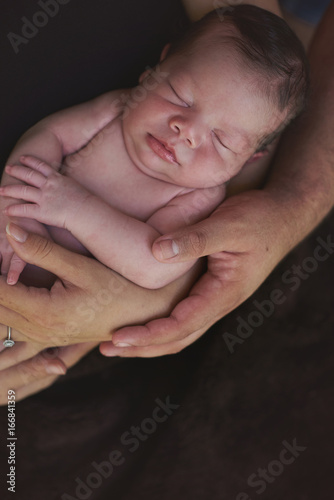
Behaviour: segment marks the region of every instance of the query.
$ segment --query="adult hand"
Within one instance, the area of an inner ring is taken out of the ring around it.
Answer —
[[[283,210],[279,210],[279,201],[263,190],[254,190],[226,199],[210,218],[195,225],[187,227],[172,234],[162,236],[153,244],[153,253],[160,262],[179,262],[209,255],[207,271],[195,285],[187,298],[179,303],[168,318],[154,320],[144,326],[126,327],[113,334],[113,342],[103,342],[99,348],[103,355],[139,356],[148,357],[178,352],[199,338],[211,325],[234,309],[251,295],[260,285],[277,264],[291,248],[292,244],[289,240],[289,234],[285,229],[285,221],[281,219]],[[116,343],[129,344],[129,347],[115,347]]]
[[[75,364],[87,353],[97,345],[96,343],[83,343],[65,347],[45,349],[45,346],[34,342],[17,342],[13,348],[4,348],[1,344],[0,365],[0,405],[6,405],[8,400],[8,390],[15,390],[15,401],[20,400],[50,386],[61,375],[65,374],[69,368]],[[4,327],[1,325],[0,329],[2,338],[6,335]],[[17,332],[13,331],[13,338]]]
[[[5,229],[10,220],[4,213],[5,209],[14,201],[10,199],[0,196],[0,261],[1,275],[6,275],[8,284],[15,284],[17,281],[20,274],[25,266],[25,262],[16,255],[13,250],[6,237]],[[27,230],[38,234],[42,234],[47,238],[48,233],[44,226],[36,221],[22,218],[20,222],[21,226]],[[11,220],[14,221],[13,217]]]
[[[28,287],[19,282],[14,286],[7,286],[4,278],[0,276],[0,320],[2,324],[8,325],[15,329],[14,341],[34,341],[46,347],[67,345],[91,341],[95,342],[110,339],[114,330],[126,324],[140,324],[154,318],[168,314],[179,300],[186,294],[194,280],[198,275],[198,266],[194,266],[188,273],[164,288],[157,290],[144,289],[130,282],[93,259],[69,251],[38,235],[29,234],[17,225],[11,223],[7,229],[7,236],[15,252],[28,263],[44,268],[59,277],[51,289]]]
[[[168,318],[153,321],[142,327],[124,328],[113,334],[113,343],[102,343],[99,350],[106,355],[139,356],[155,356],[179,351],[201,336],[212,324],[238,306],[254,292],[282,258],[310,232],[314,229],[333,206],[334,180],[332,135],[334,128],[334,70],[330,62],[333,58],[333,38],[334,2],[332,2],[317,31],[311,47],[310,60],[313,77],[312,99],[306,113],[299,118],[281,140],[269,180],[263,190],[246,192],[227,199],[210,218],[193,226],[159,238],[153,245],[154,256],[162,262],[177,262],[210,254],[207,273],[197,282],[186,299],[179,303]],[[116,342],[131,345],[116,348]],[[178,250],[177,255],[173,256],[174,249]]]

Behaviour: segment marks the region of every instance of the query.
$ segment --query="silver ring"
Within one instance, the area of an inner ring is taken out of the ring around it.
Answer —
[[[13,341],[11,338],[11,327],[9,326],[7,326],[7,340],[6,338],[3,342],[3,345],[6,347],[11,347],[15,345],[14,339]]]

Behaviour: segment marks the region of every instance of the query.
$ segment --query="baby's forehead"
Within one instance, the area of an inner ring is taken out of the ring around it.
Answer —
[[[226,30],[226,36],[214,34],[209,32],[205,33],[186,48],[175,54],[184,65],[184,70],[186,71],[190,63],[201,67],[210,61],[214,61],[215,65],[211,68],[211,72],[214,74],[215,78],[219,77],[224,78],[228,76],[224,70],[226,63],[231,67],[243,72],[244,75],[248,74],[253,77],[253,83],[260,81],[263,77],[268,78],[267,74],[264,75],[264,71],[253,65],[238,47],[237,42],[238,38],[237,34]],[[203,78],[211,75],[208,73],[204,73]],[[219,69],[222,69],[222,73],[219,76]],[[230,33],[233,37],[229,37]]]
[[[242,39],[239,31],[233,26],[226,23],[220,24],[218,25],[208,26],[200,32],[197,36],[185,43],[181,51],[185,52],[188,56],[195,54],[202,51],[211,54],[215,53],[219,54],[223,54],[227,52],[233,52],[236,58],[241,58],[242,54],[238,45]]]
[[[218,90],[226,83],[234,80],[247,82],[248,89],[255,91],[255,95],[258,97],[265,92],[263,82],[264,79],[268,81],[267,77],[263,77],[261,72],[253,70],[243,59],[241,55],[235,50],[230,50],[228,46],[222,49],[209,40],[208,43],[202,44],[187,53],[182,53],[177,56],[172,56],[173,63],[168,66],[168,75],[173,77],[186,85],[191,84],[205,87],[208,92],[214,88]]]

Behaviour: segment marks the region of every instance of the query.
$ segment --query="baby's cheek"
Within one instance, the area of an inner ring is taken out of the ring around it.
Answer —
[[[228,181],[231,177],[231,165],[229,164],[220,157],[215,155],[214,157],[204,157],[202,161],[202,165],[204,165],[204,170],[202,167],[202,175],[204,175],[204,180],[211,186],[215,186],[220,185]]]

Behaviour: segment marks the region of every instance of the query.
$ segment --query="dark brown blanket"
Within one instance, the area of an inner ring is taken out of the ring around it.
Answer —
[[[334,234],[332,213],[316,231],[284,260],[255,294],[239,308],[217,324],[201,339],[178,355],[149,359],[107,359],[94,351],[51,388],[17,404],[16,494],[7,491],[6,408],[0,409],[1,498],[24,500],[157,500],[253,500],[257,498],[275,500],[326,500],[332,497],[333,421]],[[19,0],[7,6],[1,22],[1,54],[5,59],[2,69],[1,122],[3,129],[1,154],[4,162],[17,137],[30,125],[46,114],[125,83],[132,84],[133,77],[147,62],[146,52],[155,45],[149,55],[153,60],[168,37],[166,27],[180,18],[177,2],[129,1],[119,2],[117,13],[111,1],[59,1],[59,11],[25,43],[19,44],[17,54],[6,35],[10,32],[22,34],[23,16],[30,20],[41,8],[36,2]]]

